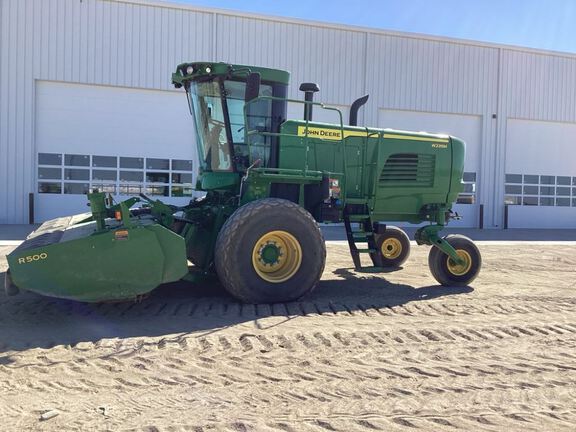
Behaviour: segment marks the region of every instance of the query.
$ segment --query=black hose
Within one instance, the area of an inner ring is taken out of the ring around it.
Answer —
[[[145,207],[141,208],[131,209],[130,212],[132,216],[138,216],[142,215],[151,214],[151,208],[147,207]]]

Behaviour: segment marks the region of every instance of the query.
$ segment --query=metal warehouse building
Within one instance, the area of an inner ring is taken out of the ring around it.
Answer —
[[[183,92],[172,89],[169,76],[179,62],[206,60],[258,65],[289,70],[292,74],[290,98],[302,98],[297,86],[302,82],[316,82],[321,90],[316,99],[342,109],[345,119],[352,101],[367,93],[371,97],[360,113],[359,124],[389,128],[448,133],[467,140],[466,189],[455,209],[464,216],[461,226],[493,228],[512,227],[576,228],[576,55],[466,41],[215,10],[147,0],[0,0],[0,223],[27,223],[32,209],[36,222],[86,209],[84,192],[95,186],[121,196],[144,192],[164,196],[167,201],[188,202],[195,173],[195,135]],[[315,119],[330,121],[326,113],[315,109]],[[301,118],[301,106],[291,110],[291,117]]]

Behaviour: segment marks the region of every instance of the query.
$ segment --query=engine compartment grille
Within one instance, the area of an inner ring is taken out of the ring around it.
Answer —
[[[379,185],[384,187],[393,186],[433,186],[435,169],[435,155],[429,154],[419,154],[404,153],[400,154],[393,154],[386,161],[379,178]]]

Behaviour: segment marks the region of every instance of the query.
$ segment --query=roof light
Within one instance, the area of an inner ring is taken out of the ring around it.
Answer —
[[[211,73],[211,69],[208,65],[208,67],[206,67],[205,72],[207,73]]]
[[[186,70],[186,74],[189,75],[193,73],[194,72],[194,68],[191,64],[190,66],[188,66]]]

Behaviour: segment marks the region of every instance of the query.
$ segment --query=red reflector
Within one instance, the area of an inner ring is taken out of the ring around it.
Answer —
[[[116,211],[115,214],[115,219],[119,221],[123,220],[122,219],[122,213],[120,211]]]
[[[128,230],[118,230],[114,232],[115,238],[115,240],[128,240],[129,238],[129,234]]]

